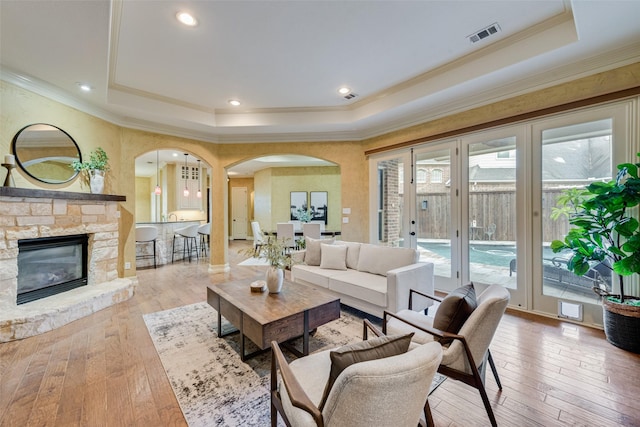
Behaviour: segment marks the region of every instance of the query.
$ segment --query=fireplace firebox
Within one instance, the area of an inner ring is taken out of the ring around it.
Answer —
[[[22,304],[87,285],[87,270],[88,234],[18,240],[18,271],[17,304]]]

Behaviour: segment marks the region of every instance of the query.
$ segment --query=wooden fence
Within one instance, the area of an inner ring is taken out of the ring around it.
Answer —
[[[469,207],[470,230],[472,240],[516,241],[516,196],[515,191],[479,191],[470,193]],[[451,222],[451,210],[449,193],[417,194],[417,222],[418,238],[449,239],[449,233]],[[548,241],[555,239],[560,239],[568,232],[569,224],[565,218],[561,218],[554,222],[549,216],[552,208],[556,206],[556,199],[562,190],[550,190],[543,193],[543,240]],[[490,224],[495,224],[495,233],[491,236],[487,233]],[[475,220],[476,227],[472,228],[472,221]]]

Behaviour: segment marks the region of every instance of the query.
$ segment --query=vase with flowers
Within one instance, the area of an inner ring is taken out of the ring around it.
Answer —
[[[274,236],[264,236],[263,241],[267,242],[262,245],[260,253],[256,254],[254,249],[250,248],[242,252],[253,257],[262,257],[266,259],[269,265],[265,278],[268,289],[270,293],[279,293],[282,288],[284,277],[284,270],[291,267],[294,263],[293,259],[287,251],[287,242]]]

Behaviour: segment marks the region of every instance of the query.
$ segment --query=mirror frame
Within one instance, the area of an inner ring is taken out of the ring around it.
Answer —
[[[36,176],[30,172],[23,164],[18,155],[18,140],[21,134],[29,128],[33,126],[43,125],[52,127],[63,133],[73,144],[78,154],[78,160],[82,163],[82,154],[80,149],[74,138],[70,136],[67,132],[57,126],[47,123],[32,123],[25,126],[18,131],[13,138],[12,143],[12,151],[15,156],[17,164],[20,168],[23,171],[30,177],[40,182],[53,185],[58,185],[68,183],[77,177],[80,171],[74,171],[72,175],[67,179],[63,181],[55,180],[57,181],[48,180],[46,176]]]

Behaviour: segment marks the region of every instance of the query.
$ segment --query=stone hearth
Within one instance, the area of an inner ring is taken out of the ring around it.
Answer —
[[[0,343],[36,335],[53,329],[112,305],[129,299],[133,294],[137,278],[118,278],[117,270],[119,231],[119,202],[126,199],[122,196],[89,194],[0,187]],[[25,304],[17,305],[18,249],[18,240],[68,235],[87,234],[89,238],[88,255],[88,282],[85,286]]]

